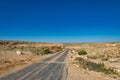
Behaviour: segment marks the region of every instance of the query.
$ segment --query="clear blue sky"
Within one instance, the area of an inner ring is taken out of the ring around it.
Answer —
[[[118,0],[0,0],[0,40],[19,40],[38,41],[46,41],[65,42],[87,42],[94,41],[120,41],[120,1]]]

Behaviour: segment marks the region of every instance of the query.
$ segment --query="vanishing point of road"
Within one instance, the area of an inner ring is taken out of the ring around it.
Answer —
[[[68,50],[64,50],[64,51],[59,52],[45,59],[43,59],[43,60],[33,64],[27,67],[25,67],[25,68],[13,73],[7,75],[1,78],[0,79],[1,80],[66,80],[67,78],[67,69],[68,71],[66,63],[66,59],[68,52]]]

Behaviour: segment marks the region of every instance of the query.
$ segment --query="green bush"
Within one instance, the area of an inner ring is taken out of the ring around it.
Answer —
[[[78,53],[78,55],[86,55],[88,53],[84,50],[80,50]]]
[[[44,52],[44,54],[48,54],[52,52],[48,49],[45,49]]]
[[[39,55],[50,54],[51,52],[49,48],[31,48],[30,50],[33,54],[34,55]]]
[[[93,63],[93,62],[88,62],[88,64],[86,65],[90,70],[94,70],[94,71],[102,72],[106,74],[116,74],[115,71],[113,69],[106,69],[103,63],[98,63],[98,64],[97,63]],[[89,65],[88,65],[89,64]]]

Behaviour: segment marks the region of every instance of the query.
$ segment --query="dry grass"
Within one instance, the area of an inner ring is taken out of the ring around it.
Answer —
[[[55,43],[51,43],[43,42],[45,43],[39,42],[33,42],[17,41],[1,41],[0,39],[0,74],[4,74],[2,73],[9,71],[11,69],[13,70],[14,69],[18,66],[22,66],[34,63],[35,62],[46,57],[47,56],[49,56],[48,54],[46,55],[44,53],[48,52],[49,51],[50,53],[54,53],[63,49],[63,44]],[[30,52],[34,55],[24,55],[26,54],[22,55],[24,54],[18,55],[17,56],[16,51],[26,52]],[[40,54],[39,56],[36,54]],[[43,57],[43,53],[44,55]]]
[[[120,65],[119,67],[120,61],[120,42],[105,42],[101,43],[82,43],[76,44],[78,43],[74,44],[67,44],[67,46],[66,47],[74,51],[71,51],[75,53],[73,54],[78,54],[79,50],[85,50],[87,53],[87,55],[81,56],[82,55],[78,55],[75,57],[80,57],[88,61],[89,62],[85,64],[85,62],[81,63],[86,67],[96,71],[96,69],[101,72],[107,73],[109,74],[110,72],[111,76],[113,74],[114,76],[114,74],[120,78]],[[104,66],[101,64],[98,63],[103,63],[104,65]],[[87,71],[90,72],[90,70]]]
[[[2,55],[0,58],[0,73],[2,73],[2,72],[7,70],[16,66],[21,65],[27,64],[32,61],[32,56],[27,55],[23,55],[9,54],[4,54],[6,55]]]

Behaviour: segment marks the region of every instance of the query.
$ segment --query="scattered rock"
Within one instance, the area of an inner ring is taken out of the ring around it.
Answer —
[[[17,56],[18,55],[21,55],[23,53],[20,51],[16,51]]]
[[[88,58],[89,57],[82,55],[84,56],[79,56],[82,58],[87,60]]]
[[[108,61],[112,63],[114,62],[118,62],[118,59],[114,59],[110,58]]]
[[[23,50],[22,55],[32,55],[32,52],[28,51],[24,51]]]

